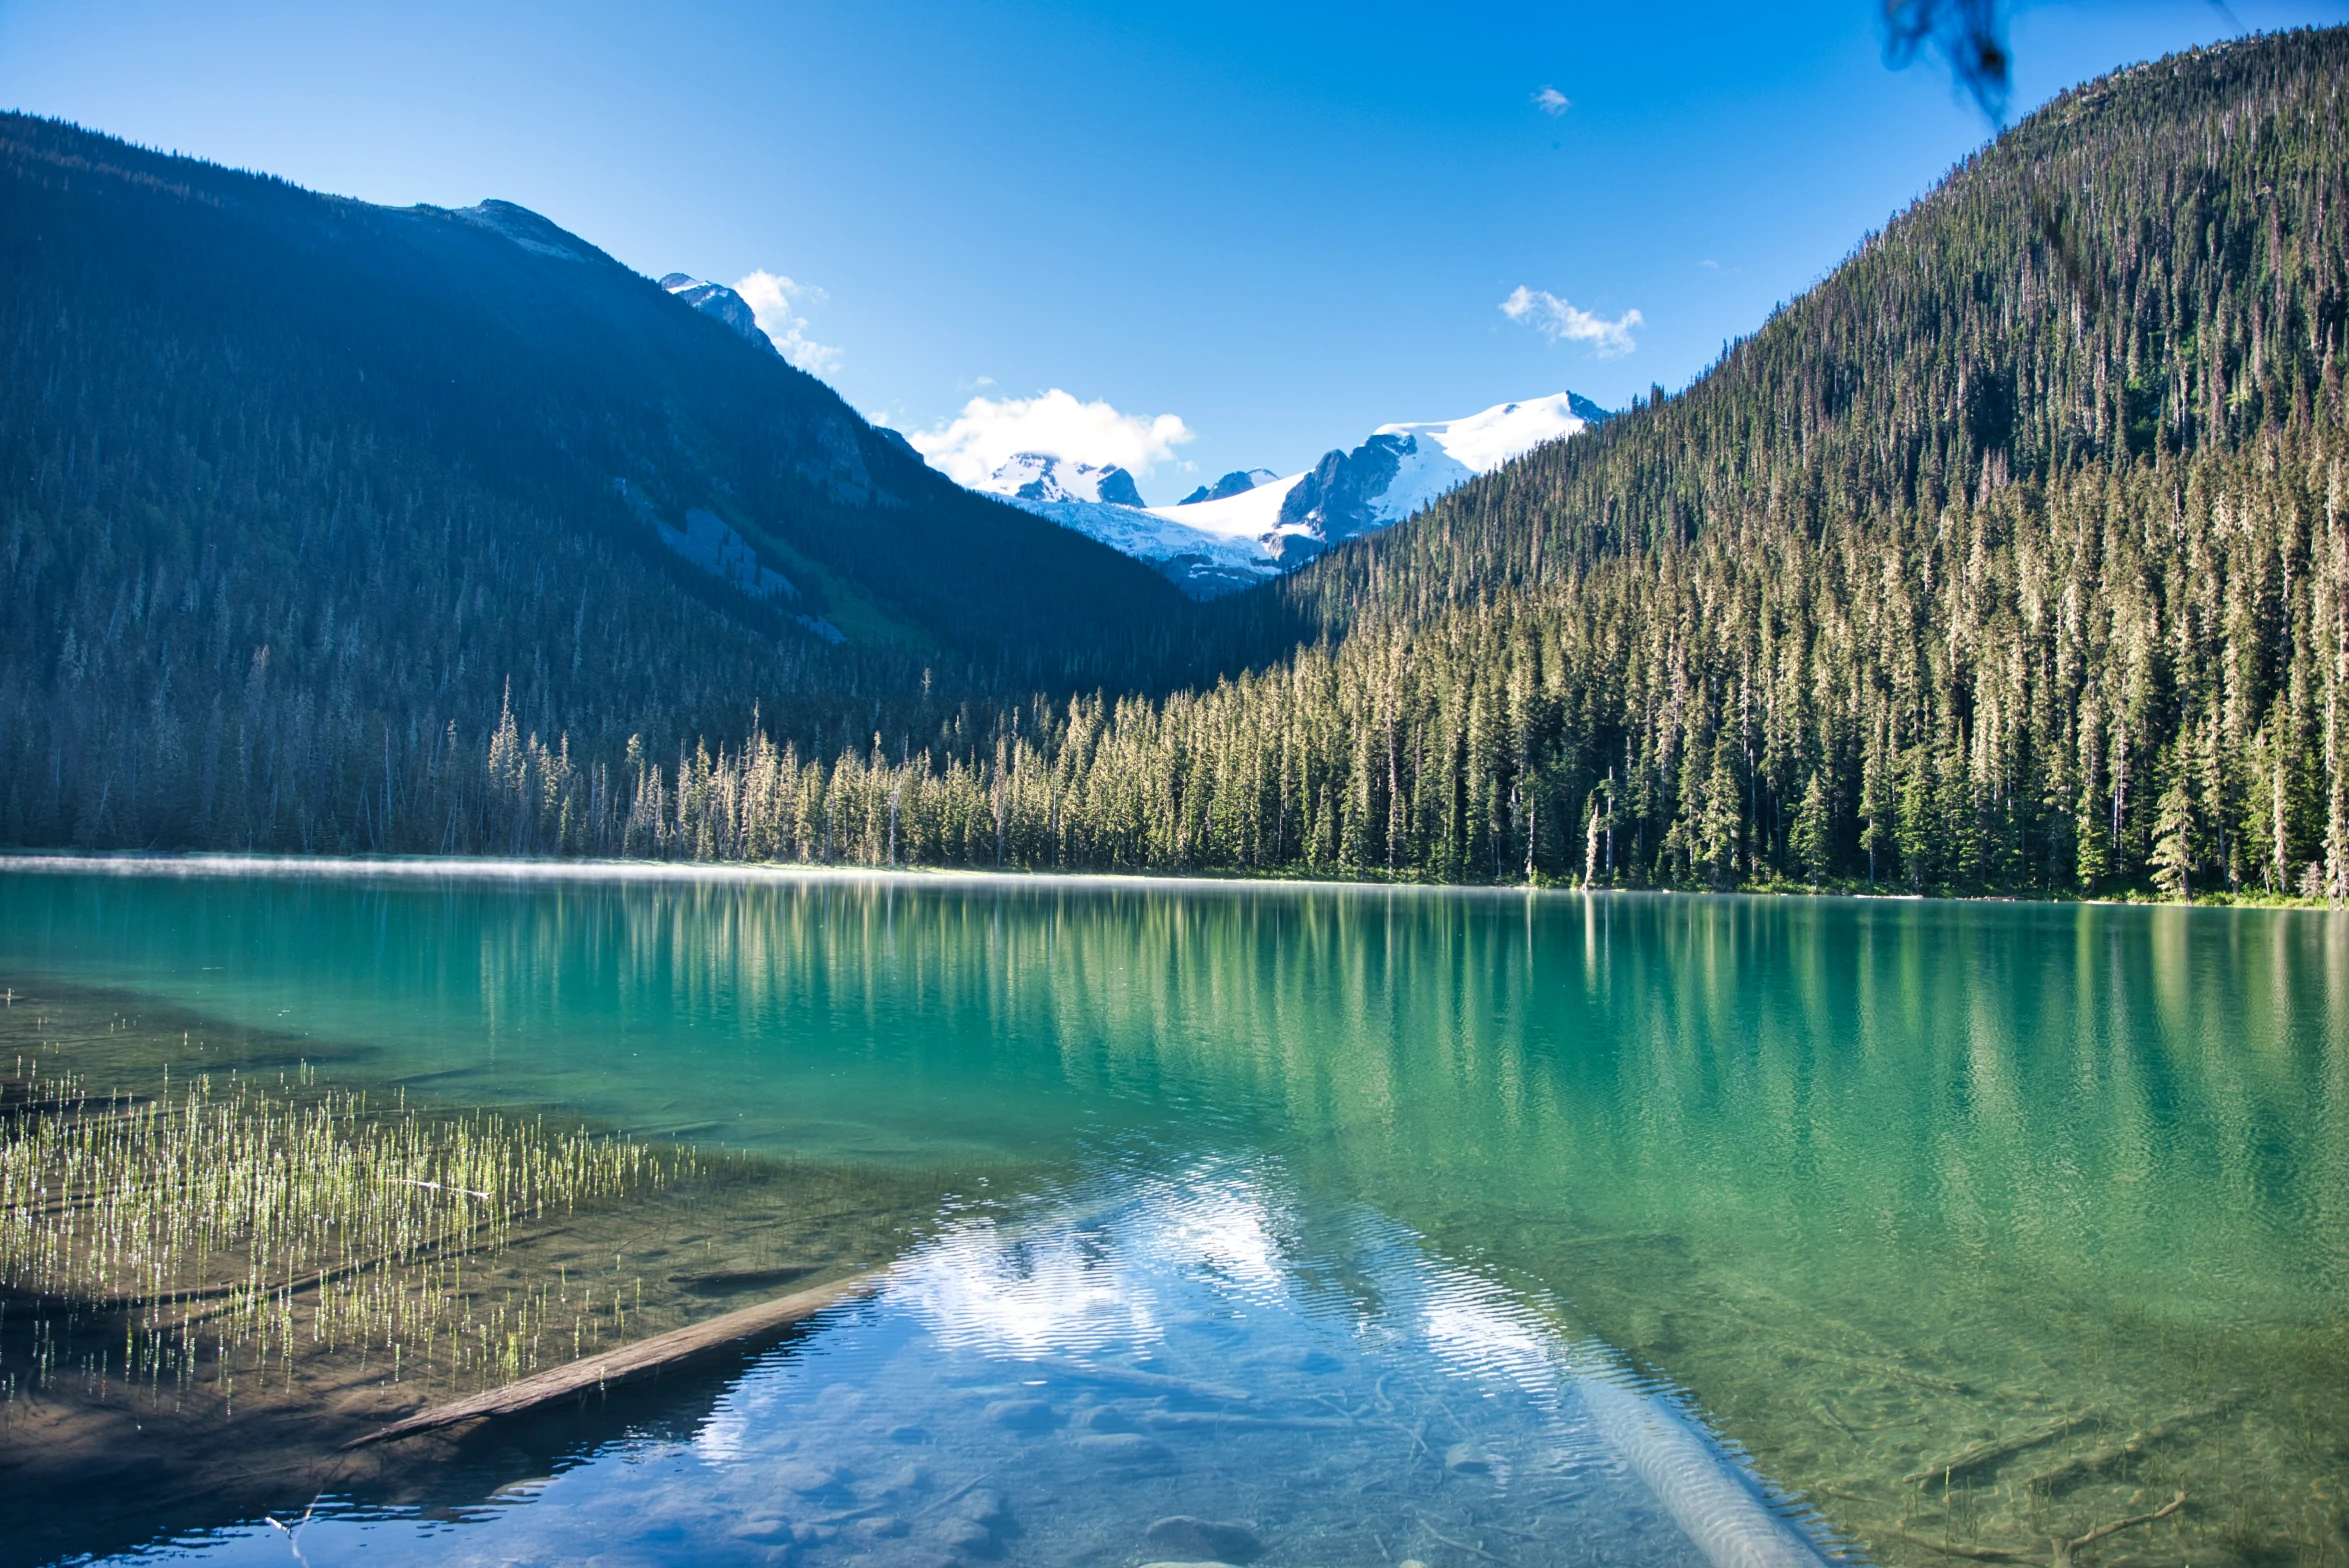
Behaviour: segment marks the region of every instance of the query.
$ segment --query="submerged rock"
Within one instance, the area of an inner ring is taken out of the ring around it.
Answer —
[[[1330,1355],[1303,1345],[1272,1347],[1246,1357],[1241,1364],[1250,1367],[1285,1370],[1314,1374],[1327,1374],[1339,1371],[1342,1364]]]
[[[1059,1416],[1048,1402],[1038,1399],[1006,1399],[990,1402],[985,1409],[985,1417],[995,1424],[1016,1430],[1044,1430],[1059,1424]]]
[[[1153,1522],[1144,1533],[1145,1544],[1195,1561],[1210,1560],[1225,1564],[1246,1564],[1262,1553],[1264,1543],[1252,1527],[1241,1523],[1209,1521],[1189,1516],[1169,1516]]]
[[[839,1472],[831,1467],[803,1462],[788,1462],[778,1467],[774,1473],[776,1483],[785,1490],[805,1496],[818,1494],[830,1490],[840,1482]]]
[[[792,1524],[789,1520],[772,1514],[751,1514],[726,1532],[733,1537],[748,1541],[790,1541],[795,1538]]]
[[[936,1538],[948,1547],[975,1555],[990,1555],[1000,1550],[993,1531],[985,1524],[966,1518],[953,1518],[942,1523],[936,1532]]]
[[[929,1490],[934,1482],[930,1466],[918,1463],[909,1463],[898,1469],[881,1490],[881,1496],[899,1496]]]
[[[1472,1475],[1490,1474],[1494,1467],[1492,1456],[1472,1442],[1462,1441],[1451,1445],[1445,1452],[1445,1469],[1457,1474]]]
[[[1115,1431],[1097,1431],[1080,1435],[1076,1447],[1088,1457],[1118,1464],[1142,1464],[1166,1461],[1171,1457],[1164,1445],[1138,1433]]]
[[[956,1501],[934,1532],[935,1539],[949,1548],[970,1556],[987,1557],[999,1554],[1003,1548],[998,1536],[1009,1526],[1010,1512],[1001,1493],[992,1488],[980,1487],[971,1490]]]
[[[1124,1404],[1109,1404],[1096,1407],[1084,1414],[1082,1424],[1094,1432],[1107,1433],[1135,1432],[1142,1430],[1143,1416],[1150,1413],[1151,1407],[1136,1407]]]

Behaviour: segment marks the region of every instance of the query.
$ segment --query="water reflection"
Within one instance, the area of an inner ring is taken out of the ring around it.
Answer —
[[[901,1266],[879,1298],[749,1372],[690,1436],[623,1442],[503,1499],[535,1505],[471,1511],[464,1526],[328,1502],[292,1540],[309,1559],[472,1563],[603,1559],[622,1540],[631,1562],[916,1564],[993,1559],[1070,1563],[1160,1560],[1373,1565],[1400,1560],[1823,1568],[1812,1538],[1736,1462],[1675,1410],[1489,1281],[1430,1257],[1407,1232],[1358,1209],[1309,1219],[1265,1172],[1205,1170],[1093,1201],[1095,1217],[1079,1225],[967,1226]],[[207,1556],[283,1560],[287,1532],[266,1524],[213,1536]],[[1679,1471],[1647,1451],[1641,1419],[1680,1440]],[[1338,1276],[1356,1282],[1349,1292],[1314,1285]]]

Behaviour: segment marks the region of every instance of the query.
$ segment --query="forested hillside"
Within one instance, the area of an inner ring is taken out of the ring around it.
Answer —
[[[1483,864],[1695,885],[1837,879],[1949,891],[2257,888],[2342,894],[2349,879],[2349,601],[2343,383],[2349,209],[2349,32],[2266,38],[2127,71],[2065,96],[1966,165],[1693,386],[1582,441],[1542,451],[1454,495],[1415,527],[1337,555],[1291,589],[1344,642],[1328,698],[1359,761],[1337,791],[1336,844],[1455,875]],[[1415,770],[1421,754],[1442,759],[1432,812]]]
[[[449,735],[431,764],[463,806],[434,805],[450,847],[727,857],[1326,874],[1717,887],[1801,882],[1957,892],[2349,892],[2349,459],[2342,381],[2349,302],[2348,32],[2258,38],[2128,71],[2064,96],[1965,165],[1692,385],[1462,488],[1417,520],[1338,549],[1292,580],[1146,627],[1157,657],[1074,679],[1047,669],[968,677],[954,700],[839,713],[717,717],[729,692],[805,689],[756,662],[810,655],[757,638],[665,727],[611,710],[590,753],[568,711],[519,696],[590,644],[560,596],[489,679],[516,678],[512,720]],[[127,843],[88,776],[9,781],[11,803],[47,790],[52,815],[8,818],[11,838]],[[151,711],[227,735],[295,717],[258,666],[190,703],[150,682]],[[186,589],[130,569],[97,578],[72,627],[128,626]],[[348,780],[320,808],[347,847],[370,809]],[[46,648],[66,692],[94,631]],[[417,604],[438,636],[473,594]],[[1185,667],[1213,657],[1236,674],[1179,690]],[[261,638],[238,631],[214,666],[260,657]],[[1303,628],[1289,654],[1244,657],[1283,628]],[[294,848],[281,814],[252,841]]]
[[[320,849],[474,849],[517,842],[479,793],[502,713],[540,734],[547,799],[602,788],[595,765],[760,721],[804,741],[879,728],[923,742],[951,732],[974,692],[1112,682],[1181,664],[1182,600],[1145,566],[948,482],[821,385],[541,218],[508,205],[392,210],[320,195],[18,115],[0,118],[0,843]]]
[[[2349,33],[2267,38],[2128,71],[2065,96],[1979,156],[1754,335],[1690,390],[1466,487],[1413,527],[1335,555],[1288,589],[1344,644],[1327,683],[1329,855],[1457,875],[1513,866],[1701,886],[1783,877],[1958,891],[2260,888],[2341,894],[2349,877],[2349,767],[2339,709],[2349,656],[2342,394]]]

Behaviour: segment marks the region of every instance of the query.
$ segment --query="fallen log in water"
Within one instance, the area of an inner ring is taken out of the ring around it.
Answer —
[[[452,1426],[477,1419],[522,1413],[585,1392],[639,1377],[792,1325],[875,1288],[885,1272],[877,1270],[785,1296],[674,1331],[583,1358],[514,1383],[439,1405],[341,1445],[347,1450]]]
[[[2150,1449],[2182,1436],[2188,1431],[2229,1411],[2237,1401],[2231,1398],[2209,1406],[2179,1414],[2133,1432],[2124,1441],[2072,1459],[2027,1479],[2025,1488],[2049,1497],[2097,1476],[2129,1465]]]
[[[2002,1439],[1977,1443],[1954,1455],[1927,1465],[1902,1477],[1904,1483],[1930,1484],[1936,1480],[1946,1481],[1994,1466],[2015,1455],[2050,1443],[2100,1418],[2097,1411],[2084,1411],[2063,1416],[2034,1429]]]
[[[2181,1510],[2187,1502],[2187,1492],[2181,1487],[2170,1502],[2155,1510],[2123,1518],[2094,1528],[2076,1538],[2057,1542],[2053,1558],[2053,1568],[2067,1568],[2074,1560],[2077,1553],[2101,1540],[2120,1532],[2165,1519]]]
[[[817,1263],[800,1263],[765,1269],[728,1270],[668,1275],[668,1282],[682,1287],[697,1294],[734,1293],[765,1285],[783,1284],[820,1272],[825,1265]]]
[[[1807,1533],[1786,1518],[1739,1467],[1725,1457],[1666,1400],[1626,1384],[1604,1364],[1593,1364],[1577,1384],[1597,1429],[1714,1568],[1828,1568],[1828,1560]]]
[[[2155,1510],[2107,1522],[2073,1538],[2050,1537],[2050,1568],[2073,1568],[2078,1553],[2115,1534],[2169,1518],[2186,1506],[2187,1492],[2181,1488],[2170,1502]],[[1897,1528],[1890,1532],[1897,1538],[1947,1556],[1977,1561],[2030,1564],[2040,1561],[2035,1555],[2019,1549],[1968,1544],[1932,1537]]]

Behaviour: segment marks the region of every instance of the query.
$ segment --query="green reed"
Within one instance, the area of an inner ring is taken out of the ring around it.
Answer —
[[[641,1302],[640,1283],[567,1271],[508,1287],[489,1278],[505,1252],[576,1209],[644,1194],[700,1173],[695,1154],[488,1112],[454,1113],[319,1086],[308,1066],[272,1085],[237,1076],[169,1082],[153,1098],[93,1093],[82,1080],[22,1063],[0,1090],[0,1288],[33,1301],[33,1387],[54,1382],[62,1365],[55,1316],[86,1347],[69,1361],[101,1390],[110,1380],[183,1389],[205,1381],[233,1399],[238,1377],[292,1381],[301,1363],[337,1355],[385,1378],[467,1389],[508,1381],[622,1335]],[[121,1338],[91,1353],[87,1328],[118,1321]]]

